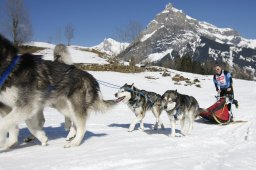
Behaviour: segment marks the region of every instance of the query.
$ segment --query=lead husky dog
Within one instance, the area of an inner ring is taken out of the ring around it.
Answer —
[[[181,130],[181,134],[186,135],[190,133],[193,127],[193,124],[196,117],[199,113],[199,105],[197,101],[194,97],[178,93],[177,90],[167,90],[162,96],[162,104],[169,117],[171,124],[171,131],[170,136],[174,138],[176,134],[175,131],[176,120],[180,120]],[[187,121],[188,126],[186,130],[185,128],[186,123]]]
[[[30,131],[43,145],[47,145],[47,138],[39,123],[33,123],[38,120],[36,115],[40,113],[45,106],[50,106],[55,108],[62,113],[72,121],[76,130],[73,140],[67,143],[64,147],[71,147],[80,145],[86,131],[86,121],[91,110],[96,110],[103,111],[115,105],[120,100],[103,100],[101,94],[98,82],[96,80],[92,75],[87,72],[78,69],[71,65],[67,65],[59,62],[46,61],[36,56],[30,54],[26,54],[21,56],[17,56],[17,49],[6,39],[0,35],[0,102],[3,108],[0,112],[4,111],[9,108],[12,108],[10,112],[5,116],[0,119],[0,147],[8,148],[17,143],[18,135],[18,130],[17,126],[21,121],[25,121]],[[9,132],[9,136],[7,139],[7,134]]]
[[[124,84],[115,95],[116,97],[121,98],[123,102],[127,104],[130,109],[135,113],[136,118],[134,118],[134,119],[130,125],[129,130],[129,132],[133,131],[137,122],[140,121],[140,127],[143,131],[144,129],[143,119],[145,116],[145,114],[147,110],[151,110],[156,118],[156,122],[154,128],[155,129],[157,129],[160,124],[163,129],[164,127],[161,121],[160,122],[160,117],[162,109],[161,102],[161,95],[157,94],[156,93],[138,89],[132,84],[133,85]]]

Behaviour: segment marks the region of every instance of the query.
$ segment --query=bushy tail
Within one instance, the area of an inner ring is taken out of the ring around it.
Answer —
[[[195,117],[196,118],[198,118],[200,115],[200,113],[205,112],[207,112],[207,110],[203,108],[200,108],[200,106],[197,110]]]
[[[54,53],[53,51],[54,57],[54,61],[56,61],[70,65],[73,64],[72,59],[69,52],[67,47],[63,44],[57,44],[54,49]]]
[[[111,109],[119,103],[120,101],[119,99],[107,100],[103,100],[101,93],[99,91],[99,94],[98,99],[94,102],[93,107],[95,111],[98,111],[104,113],[109,110]]]

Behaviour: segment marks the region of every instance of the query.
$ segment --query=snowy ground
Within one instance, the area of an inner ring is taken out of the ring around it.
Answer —
[[[151,112],[147,112],[145,119],[145,131],[143,132],[137,128],[132,133],[128,132],[128,127],[134,116],[127,106],[122,103],[112,110],[104,114],[98,113],[92,113],[87,123],[87,131],[83,142],[80,147],[63,149],[67,132],[64,131],[63,122],[65,118],[55,110],[47,107],[44,112],[46,117],[45,130],[49,139],[48,146],[42,147],[37,140],[28,144],[23,143],[22,139],[30,134],[25,125],[21,123],[20,130],[19,145],[14,149],[7,151],[0,151],[0,170],[26,170],[30,169],[41,170],[49,169],[56,170],[62,169],[69,170],[109,170],[130,169],[135,170],[154,169],[163,170],[167,169],[190,170],[251,170],[256,169],[256,107],[255,103],[256,89],[256,82],[247,81],[234,79],[234,86],[236,98],[239,102],[239,109],[233,109],[235,120],[248,120],[248,122],[223,126],[208,124],[199,119],[195,122],[193,131],[189,136],[172,138],[168,136],[170,129],[170,123],[165,112],[162,113],[161,118],[166,128],[165,130],[154,131],[152,128],[155,120]],[[199,78],[202,89],[194,86],[175,85],[170,77],[163,77],[157,72],[149,72],[134,74],[127,74],[111,72],[90,72],[99,80],[108,82],[116,85],[121,86],[125,83],[134,83],[137,88],[154,91],[162,95],[166,90],[173,89],[178,89],[178,92],[192,95],[198,100],[201,107],[207,107],[214,103],[215,90],[211,76],[204,76],[185,73],[180,73],[184,76],[192,79]],[[101,85],[102,93],[105,99],[112,99],[118,90]],[[146,79],[145,76],[152,76],[159,79]],[[172,76],[174,76],[176,71],[172,71]]]
[[[255,83],[241,80],[234,80],[234,84],[237,98],[240,103],[239,109],[234,109],[235,119],[239,119],[248,120],[248,123],[237,124],[225,126],[212,125],[204,123],[199,120],[195,122],[195,125],[191,135],[185,137],[175,138],[167,137],[170,130],[170,124],[164,111],[161,117],[165,125],[166,129],[156,131],[152,130],[154,119],[151,112],[147,112],[145,119],[145,132],[137,130],[131,133],[127,132],[129,124],[134,116],[127,106],[121,103],[114,109],[105,114],[92,114],[88,122],[86,136],[83,143],[80,147],[68,149],[64,149],[66,132],[63,127],[63,117],[56,111],[50,108],[45,109],[46,122],[45,126],[45,130],[49,138],[49,145],[45,147],[40,146],[38,141],[28,144],[22,143],[22,138],[29,134],[24,124],[21,125],[20,139],[20,143],[18,147],[7,152],[0,153],[0,169],[87,169],[150,169],[194,169],[198,170],[203,169],[255,169],[256,165],[255,161],[256,157],[256,117],[255,113],[256,107],[253,99],[256,94]],[[158,73],[125,74],[110,72],[91,72],[97,79],[119,85],[134,82],[137,87],[157,92],[161,94],[166,90],[171,89],[178,89],[179,92],[195,96],[202,107],[206,107],[210,105],[214,102],[214,88],[210,77],[182,73],[187,77],[197,77],[201,82],[202,88],[192,86],[190,87],[182,85],[175,86],[169,77],[163,77]],[[114,98],[113,94],[118,90],[101,86],[102,92],[106,99]],[[149,80],[144,77],[149,75],[160,78],[156,80]]]

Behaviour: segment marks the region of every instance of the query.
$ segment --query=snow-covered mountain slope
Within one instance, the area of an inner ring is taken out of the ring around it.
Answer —
[[[99,56],[98,54],[91,51],[90,51],[88,47],[76,46],[69,46],[67,47],[71,55],[72,61],[75,63],[95,64],[108,64],[108,62],[104,59],[100,57]],[[46,48],[43,50],[39,51],[36,53],[35,54],[39,55],[43,55],[43,58],[47,60],[53,60],[53,50],[55,46],[56,45],[52,44],[41,42],[33,42],[26,45],[41,47]]]
[[[170,169],[189,170],[239,170],[243,169],[252,170],[256,168],[256,106],[254,100],[256,93],[256,86],[255,82],[234,79],[235,98],[239,101],[239,109],[233,109],[235,120],[247,120],[247,123],[235,124],[224,126],[209,124],[199,119],[194,124],[194,128],[189,136],[172,138],[167,135],[170,133],[170,123],[166,113],[162,113],[161,117],[166,129],[156,131],[152,128],[155,121],[153,114],[149,110],[144,118],[145,128],[144,132],[139,130],[137,126],[134,132],[128,132],[129,125],[135,116],[124,103],[120,103],[118,106],[104,114],[98,113],[99,114],[92,113],[87,123],[87,131],[83,143],[79,147],[67,149],[63,147],[65,143],[65,138],[67,134],[64,130],[64,117],[55,110],[50,108],[44,110],[46,121],[44,130],[49,138],[49,145],[44,147],[40,146],[38,140],[28,144],[21,142],[29,133],[24,123],[20,125],[19,145],[14,149],[5,152],[0,149],[0,170],[11,170],[15,169],[24,170],[30,169],[37,170],[49,169],[56,170],[64,169],[87,170],[137,170],[158,169],[165,170]],[[89,72],[99,80],[108,82],[116,85],[121,86],[125,83],[134,83],[138,88],[156,92],[162,94],[167,90],[172,90],[176,89],[181,93],[192,95],[197,99],[201,107],[207,107],[215,102],[215,90],[212,80],[212,76],[204,76],[170,70],[172,76],[178,74],[191,79],[197,78],[200,82],[201,88],[193,86],[175,85],[170,77],[163,77],[157,72],[147,72],[135,74],[128,74],[112,72]],[[110,88],[100,84],[104,99],[112,99],[118,89]],[[157,79],[147,79],[146,76],[152,76]],[[181,126],[177,123],[178,133]]]
[[[109,38],[105,39],[103,39],[105,40],[98,45],[91,47],[92,48],[104,53],[105,53],[111,56],[115,56],[117,55],[126,48],[129,44],[130,43],[121,43],[113,39]]]
[[[118,56],[127,61],[134,56],[136,56],[136,62],[154,62],[163,58],[171,56],[173,58],[188,55],[192,57],[195,60],[202,62],[206,62],[210,60],[227,63],[230,65],[230,68],[237,66],[244,70],[249,69],[255,74],[256,62],[256,40],[249,40],[241,37],[237,31],[229,28],[219,28],[209,23],[199,21],[187,15],[182,11],[175,8],[170,4],[168,4],[165,9],[161,12],[149,23],[147,27],[142,33],[139,38],[128,47]]]

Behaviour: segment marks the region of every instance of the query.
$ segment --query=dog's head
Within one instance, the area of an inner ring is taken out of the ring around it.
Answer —
[[[133,84],[131,85],[126,84],[122,86],[115,95],[115,97],[122,99],[123,102],[126,103],[132,98],[132,94],[134,90],[134,88],[135,88]]]
[[[169,111],[173,110],[176,107],[178,94],[177,90],[169,90],[165,92],[162,96],[162,107],[165,109],[163,110]]]
[[[0,34],[0,67],[3,68],[1,67],[6,67],[7,64],[8,66],[10,61],[11,63],[11,61],[16,55],[17,54],[17,50],[11,42],[5,38]]]

